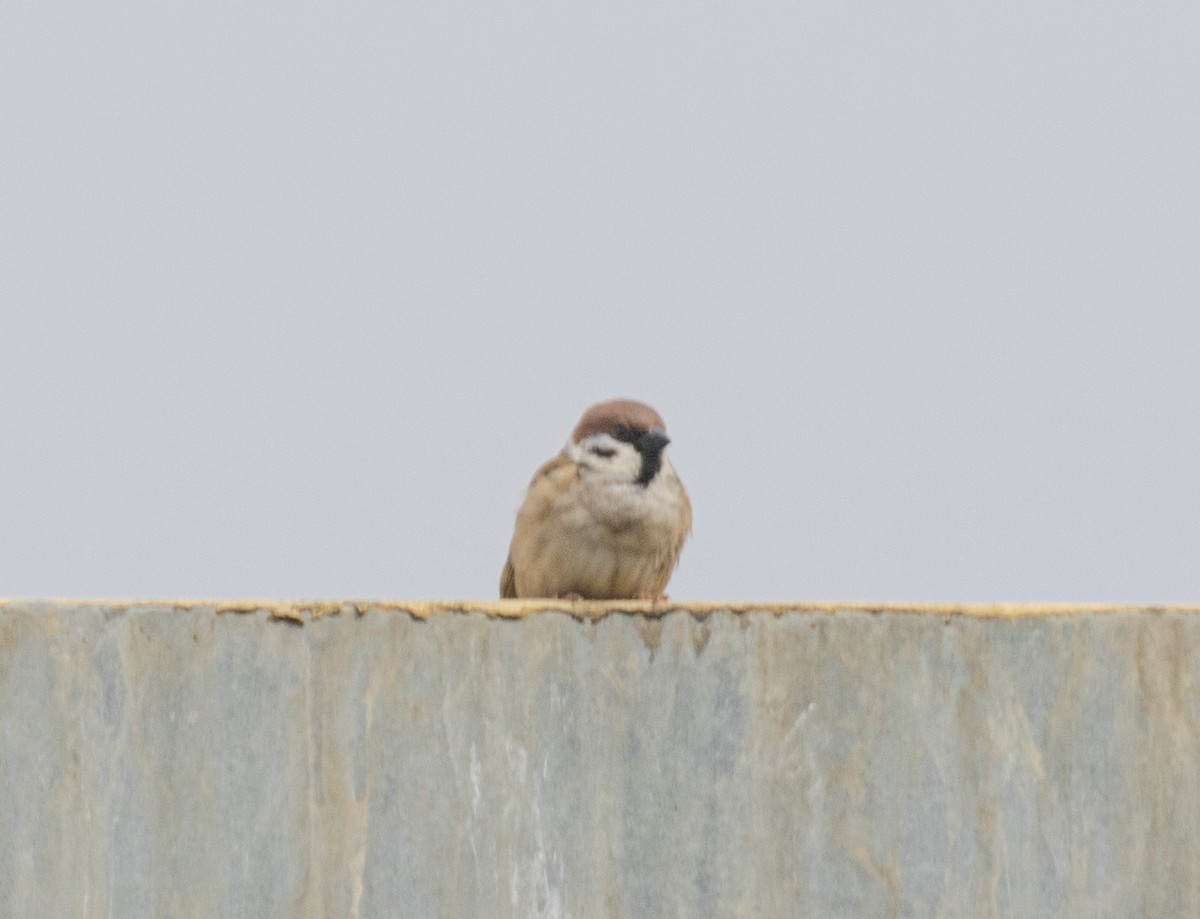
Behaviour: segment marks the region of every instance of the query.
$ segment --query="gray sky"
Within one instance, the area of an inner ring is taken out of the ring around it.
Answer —
[[[1193,3],[852,4],[519,3],[205,4],[5,4],[0,26],[0,596],[493,597],[517,505],[533,468],[558,450],[586,405],[618,394],[649,400],[668,420],[672,460],[692,492],[696,528],[669,591],[679,599],[1198,601],[1200,597],[1200,180],[1200,7]]]

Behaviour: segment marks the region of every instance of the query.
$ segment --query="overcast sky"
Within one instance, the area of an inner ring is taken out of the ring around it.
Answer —
[[[1200,601],[1200,8],[1194,3],[495,3],[5,3],[0,24],[0,596],[494,597],[516,510],[532,470],[560,448],[584,407],[613,395],[643,398],[663,413],[695,508],[695,529],[669,591],[676,599]]]

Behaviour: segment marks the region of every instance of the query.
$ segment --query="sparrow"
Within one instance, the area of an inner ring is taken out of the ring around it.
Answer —
[[[692,525],[692,513],[688,494],[663,450],[669,442],[661,416],[651,407],[635,400],[619,399],[594,405],[584,413],[561,452],[537,469],[519,510],[508,556],[500,580],[500,593],[503,598],[664,599],[663,593]]]

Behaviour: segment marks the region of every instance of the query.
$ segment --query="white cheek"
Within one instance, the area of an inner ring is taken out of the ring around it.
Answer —
[[[633,482],[641,473],[641,456],[633,446],[606,436],[599,438],[590,438],[581,444],[569,443],[566,448],[567,455],[579,465],[584,476],[601,482],[624,483]],[[603,456],[592,453],[590,447],[615,451],[613,456]]]
[[[641,457],[634,448],[624,445],[610,461],[610,467],[618,479],[625,481],[634,481],[641,473]]]

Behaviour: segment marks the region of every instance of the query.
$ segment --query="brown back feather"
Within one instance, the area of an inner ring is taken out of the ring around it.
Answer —
[[[505,562],[500,581],[500,596],[502,599],[507,598],[517,598],[515,578],[515,570],[511,560],[511,553]]]
[[[516,575],[510,548],[509,555],[503,568],[500,580],[500,598],[517,598]],[[530,487],[541,478],[549,475],[565,465],[571,465],[572,461],[566,454],[561,452],[538,468],[531,480]]]

